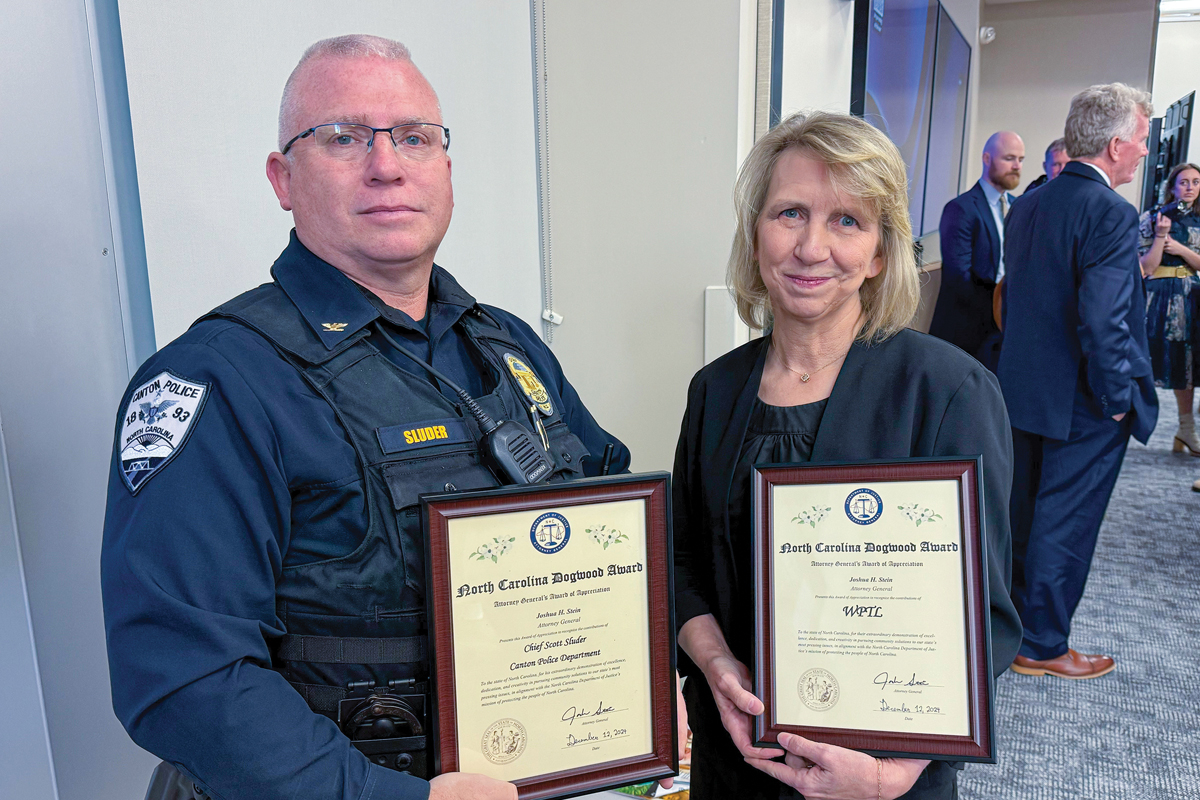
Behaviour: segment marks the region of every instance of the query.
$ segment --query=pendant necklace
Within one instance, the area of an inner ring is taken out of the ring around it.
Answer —
[[[781,365],[787,370],[798,376],[802,382],[806,383],[811,379],[812,375],[823,370],[841,359],[845,358],[848,353],[848,350],[821,366],[811,371],[800,371],[793,368],[788,365],[783,358],[780,352],[776,349],[778,359]],[[773,339],[770,346],[774,348]]]

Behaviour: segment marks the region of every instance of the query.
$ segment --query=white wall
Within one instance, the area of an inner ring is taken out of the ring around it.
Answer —
[[[269,280],[268,268],[286,244],[292,216],[280,209],[264,173],[266,155],[277,148],[277,109],[284,82],[306,47],[316,40],[346,33],[370,33],[403,41],[440,96],[446,125],[451,128],[456,206],[452,224],[437,257],[480,301],[500,305],[540,328],[538,228],[529,3],[525,0],[456,0],[452,4],[405,0],[363,0],[350,5],[306,0],[264,0],[254,3],[225,0],[187,4],[123,0],[120,5],[157,341],[161,346],[180,334],[198,316],[242,291]]]
[[[703,287],[721,283],[733,226],[731,193],[736,171],[739,19],[739,0],[611,0],[600,4],[586,0],[553,0],[546,7],[550,158],[550,199],[554,261],[555,307],[565,318],[554,334],[553,349],[597,420],[632,447],[635,469],[671,469],[689,379],[703,364]]]
[[[985,6],[982,23],[996,28],[996,41],[981,47],[981,77],[977,123],[968,156],[968,180],[974,182],[981,174],[979,155],[988,136],[998,130],[1014,130],[1023,137],[1028,151],[1022,186],[1042,174],[1040,163],[1045,149],[1051,141],[1061,136],[1071,97],[1089,85],[1119,81],[1144,89],[1149,88],[1157,0],[1046,0]],[[1136,200],[1141,178],[1119,190],[1127,199]]]
[[[42,0],[6,6],[0,32],[0,103],[17,135],[0,154],[0,231],[3,289],[0,293],[0,409],[4,424],[0,458],[7,457],[7,474],[0,468],[0,671],[4,712],[0,716],[0,797],[27,800],[134,800],[144,795],[153,759],[131,743],[112,712],[99,588],[99,553],[116,405],[140,352],[134,332],[139,326],[124,315],[139,294],[125,272],[127,250],[138,250],[121,236],[137,227],[126,225],[119,211],[137,204],[113,202],[128,155],[114,140],[112,119],[123,113],[118,36],[112,26],[115,4],[92,0]],[[31,145],[28,134],[44,129],[58,132]]]
[[[0,425],[0,643],[0,678],[7,688],[5,713],[0,720],[0,795],[27,800],[50,800],[57,796],[35,644],[29,610],[27,593],[2,430]]]
[[[1197,56],[1200,52],[1200,20],[1185,22],[1165,22],[1159,24],[1153,79],[1153,101],[1156,116],[1162,116],[1170,104],[1195,90],[1200,101],[1200,68],[1197,64]],[[1192,163],[1200,162],[1200,121],[1193,119],[1188,158]],[[1196,108],[1200,111],[1200,103]]]

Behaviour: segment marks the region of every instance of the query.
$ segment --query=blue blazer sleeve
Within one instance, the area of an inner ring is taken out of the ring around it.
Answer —
[[[427,782],[373,764],[357,751],[329,718],[313,713],[281,675],[273,670],[267,640],[285,632],[276,614],[274,590],[289,542],[289,486],[267,405],[278,399],[258,395],[221,353],[208,346],[176,343],[150,359],[130,386],[163,368],[211,386],[211,394],[185,447],[133,497],[120,478],[119,442],[113,456],[101,562],[101,577],[114,710],[134,742],[180,768],[217,797],[243,796],[271,800],[318,795],[331,800],[358,800],[370,796],[422,800],[430,793]]]
[[[945,206],[939,225],[939,232],[942,256],[942,279],[944,283],[965,283],[970,280],[972,269],[973,217],[961,202],[952,201]]]
[[[1088,386],[1107,417],[1131,410],[1134,390],[1131,347],[1135,344],[1127,321],[1134,299],[1135,281],[1134,270],[1138,268],[1137,245],[1137,214],[1131,205],[1121,202],[1110,208],[1081,246],[1078,304],[1079,316],[1079,339],[1086,366]]]

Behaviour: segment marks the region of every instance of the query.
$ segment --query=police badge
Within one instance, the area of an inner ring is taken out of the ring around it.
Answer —
[[[512,354],[506,353],[504,359],[507,365],[522,391],[531,402],[536,405],[542,414],[548,417],[553,414],[553,408],[547,391],[535,373],[522,361]]]

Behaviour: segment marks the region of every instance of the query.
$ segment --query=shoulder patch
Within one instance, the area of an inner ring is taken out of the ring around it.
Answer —
[[[122,476],[131,493],[136,494],[147,480],[163,468],[183,447],[204,405],[210,386],[206,383],[189,382],[165,370],[133,390],[121,421],[121,430],[118,438]]]

